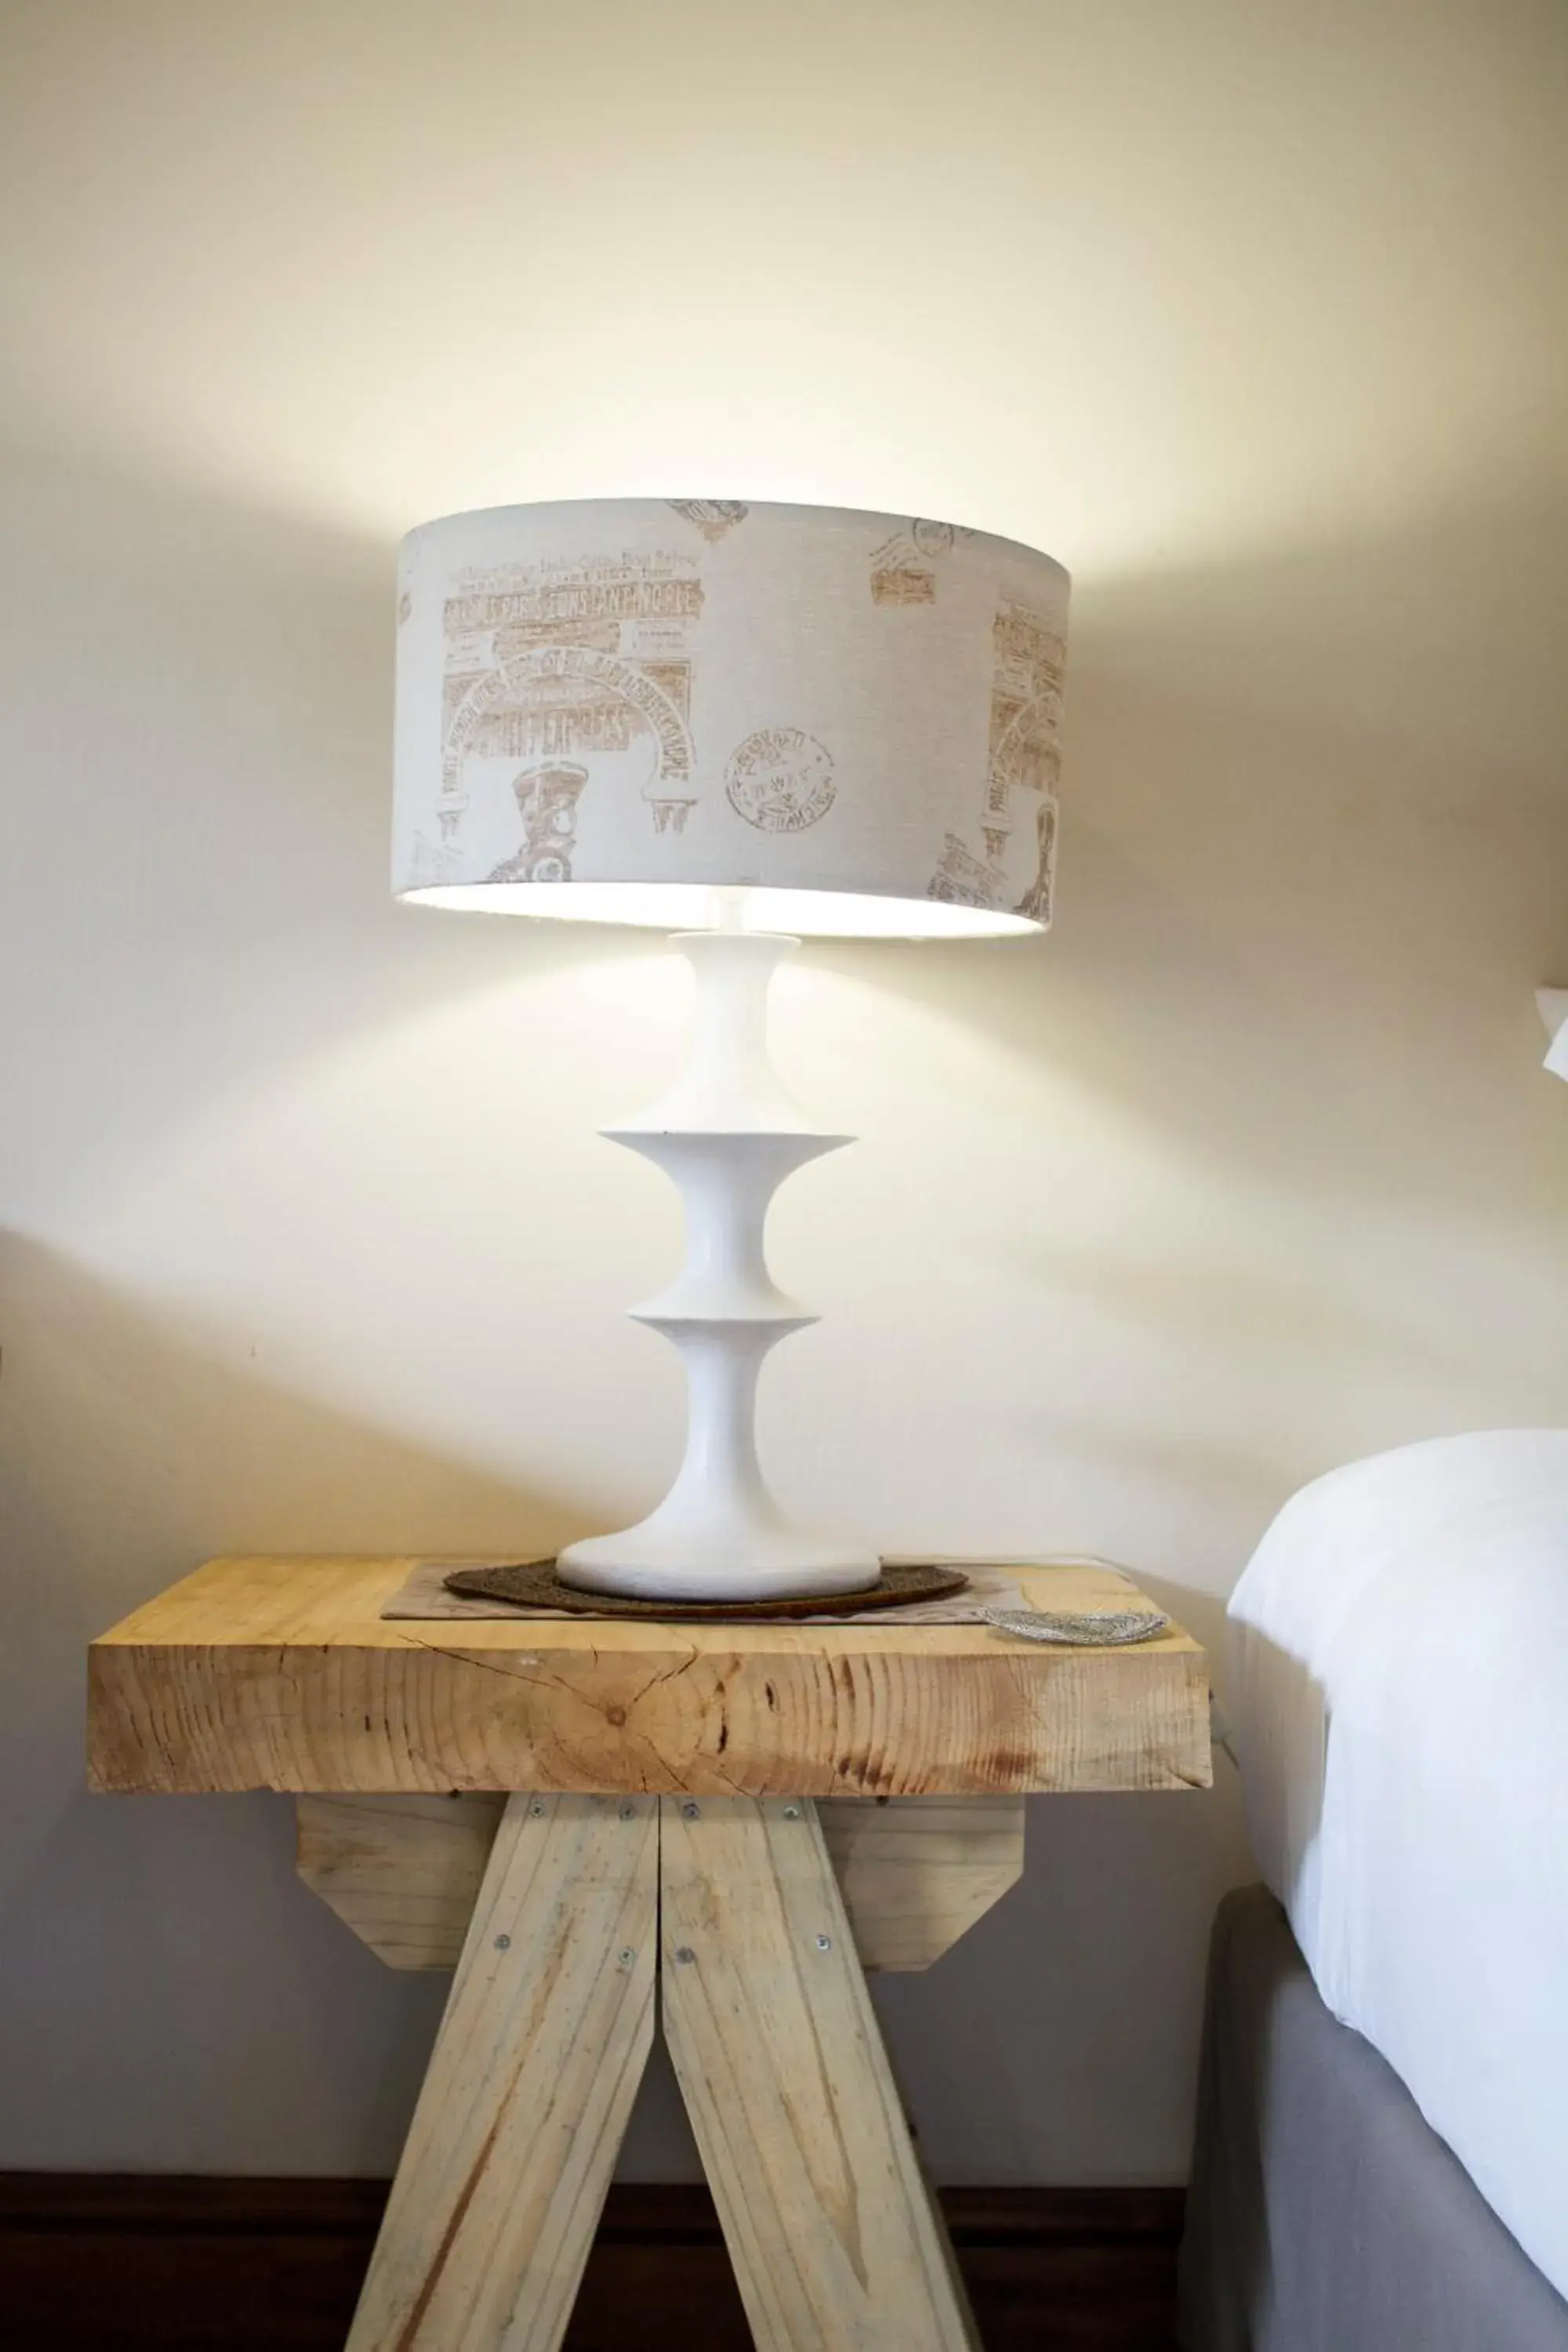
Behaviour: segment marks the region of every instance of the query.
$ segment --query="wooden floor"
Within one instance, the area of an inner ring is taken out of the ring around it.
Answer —
[[[0,2341],[8,2352],[341,2352],[386,2194],[386,2183],[0,2174]],[[942,2197],[987,2352],[1173,2352],[1172,2313],[1182,2193],[1164,2189],[966,2189]],[[710,2199],[702,2188],[625,2186],[613,2189],[566,2341],[567,2352],[752,2352]]]

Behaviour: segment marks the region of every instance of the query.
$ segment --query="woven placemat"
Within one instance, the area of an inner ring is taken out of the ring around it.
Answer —
[[[908,1555],[884,1557],[884,1566],[933,1565],[956,1570],[968,1580],[963,1590],[947,1597],[868,1609],[865,1621],[885,1624],[982,1624],[996,1608],[1021,1610],[1030,1605],[1016,1566],[978,1559],[927,1554],[922,1560]],[[495,1567],[497,1561],[456,1555],[442,1559],[425,1558],[412,1562],[402,1585],[384,1601],[378,1613],[384,1621],[437,1622],[561,1620],[567,1612],[536,1603],[526,1607],[489,1597],[469,1598],[448,1590],[446,1580],[457,1570]],[[845,1623],[858,1622],[841,1604],[838,1613],[821,1622]],[[808,1624],[822,1613],[817,1610],[794,1622]],[[581,1617],[584,1595],[571,1614]]]
[[[547,1610],[596,1617],[734,1622],[845,1616],[942,1600],[965,1591],[970,1580],[961,1569],[935,1563],[885,1563],[877,1585],[842,1595],[811,1594],[772,1600],[680,1602],[584,1591],[563,1582],[552,1560],[454,1569],[441,1579],[447,1591],[464,1599],[501,1601],[524,1611]]]

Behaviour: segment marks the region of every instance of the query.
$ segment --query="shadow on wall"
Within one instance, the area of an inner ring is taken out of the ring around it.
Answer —
[[[1383,540],[1339,542],[1276,560],[1077,585],[1071,627],[1061,909],[1048,952],[1011,965],[972,947],[942,958],[900,950],[882,970],[889,986],[1009,1045],[1025,1064],[1041,1055],[1137,1118],[1151,1139],[1289,1196],[1558,1221],[1563,1154],[1498,1151],[1500,1136],[1525,1146],[1563,1133],[1559,1106],[1542,1084],[1534,987],[1568,968],[1568,789],[1560,750],[1568,730],[1568,681],[1546,635],[1568,597],[1568,512],[1458,510]]]
[[[8,1498],[5,1570],[10,1638],[0,1664],[5,1860],[0,1901],[8,2028],[0,2038],[0,2165],[79,2165],[84,2119],[89,2116],[95,2162],[110,2168],[375,2171],[389,2168],[446,1990],[443,1980],[403,1979],[371,1963],[292,1879],[292,1807],[284,1799],[103,1800],[82,1793],[82,1660],[87,1640],[140,1601],[216,1551],[529,1547],[558,1507],[200,1357],[154,1318],[48,1251],[8,1238],[0,1248],[0,1423]],[[313,2145],[300,2147],[297,2101],[310,2081]]]
[[[1568,969],[1568,692],[1545,635],[1568,597],[1568,516],[1477,507],[1429,517],[1395,535],[1197,572],[1080,583],[1073,612],[1060,919],[1039,956],[895,952],[873,983],[1006,1052],[1023,1122],[1093,1137],[1092,1187],[1063,1153],[1042,1169],[1029,1215],[989,1160],[960,1169],[930,1223],[969,1235],[972,1260],[1058,1320],[1112,1331],[1119,1363],[1084,1345],[1077,1378],[1016,1404],[1033,1440],[1109,1480],[1150,1477],[1194,1517],[1216,1511],[1242,1532],[1228,1570],[1295,1486],[1341,1461],[1439,1432],[1568,1419],[1560,1322],[1568,1291],[1568,1122],[1559,1090],[1541,1073],[1535,984]]]
[[[389,1028],[440,1002],[505,983],[541,954],[538,933],[521,924],[424,916],[393,904],[389,882],[394,550],[169,485],[66,468],[34,451],[0,457],[0,505],[13,557],[0,571],[0,693],[9,789],[0,884],[0,961],[16,1002],[42,1015],[14,1025],[5,1043],[8,1098],[38,1122],[21,1137],[13,1117],[0,1143],[1,1215],[48,1227],[50,1202],[79,1169],[138,1153],[216,1098],[253,1089],[282,1065],[322,1056],[359,1032]],[[625,951],[620,940],[550,929],[552,967]],[[50,1186],[36,1193],[27,1174],[41,1164]],[[71,1044],[68,1073],[58,1066],[61,1035]]]

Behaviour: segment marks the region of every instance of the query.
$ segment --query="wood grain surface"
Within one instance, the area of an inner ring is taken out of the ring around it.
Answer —
[[[818,1819],[863,1967],[878,1971],[920,1971],[936,1960],[1019,1881],[1024,1866],[1026,1808],[1023,1797],[826,1799],[817,1805]]]
[[[974,1625],[671,1625],[605,1621],[387,1622],[377,1612],[416,1564],[412,1559],[233,1559],[208,1563],[94,1643],[89,1656],[89,1780],[102,1791],[293,1790],[436,1793],[455,1790],[831,1796],[1002,1793],[1061,1790],[1174,1790],[1209,1785],[1206,1660],[1180,1628],[1132,1649],[1069,1649],[1035,1643]],[[1136,1606],[1126,1583],[1093,1568],[1023,1568],[1017,1574],[1036,1607]]]
[[[348,2343],[349,2352],[551,2352],[563,2336],[652,2038],[657,1958],[658,1805],[650,1798],[515,1797],[510,1801],[497,1836]]]
[[[358,1794],[297,1798],[297,1870],[301,1879],[384,1964],[404,1970],[451,1970],[460,1955],[505,1800],[487,1793],[442,1797]],[[864,1969],[920,1971],[940,1957],[1019,1880],[1024,1860],[1025,1799],[1014,1797],[824,1800],[817,1812]]]
[[[663,2029],[719,2213],[758,2352],[967,2352],[977,2344],[942,2226],[920,2170],[814,1807],[807,1801],[663,1799],[660,1810],[660,2000]]]
[[[442,1971],[457,1968],[507,1799],[489,1794],[446,1795],[303,1795],[296,1800],[296,1868],[300,1877],[385,1965],[404,1971]]]

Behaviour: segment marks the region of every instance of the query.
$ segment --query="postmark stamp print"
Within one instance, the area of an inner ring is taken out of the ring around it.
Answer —
[[[726,770],[726,791],[731,804],[745,821],[767,834],[802,832],[820,820],[832,805],[837,791],[832,755],[816,739],[794,726],[763,728],[743,740],[731,753]]]

